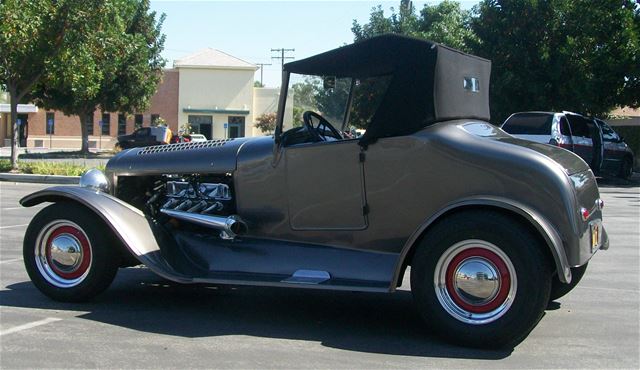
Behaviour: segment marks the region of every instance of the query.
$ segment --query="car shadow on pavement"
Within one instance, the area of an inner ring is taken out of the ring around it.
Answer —
[[[7,286],[8,290],[0,291],[0,304],[5,306],[88,312],[79,314],[78,318],[114,325],[143,332],[191,338],[234,335],[244,335],[271,338],[320,342],[327,347],[360,352],[423,357],[480,359],[501,359],[509,356],[514,349],[496,351],[472,349],[450,345],[429,333],[414,308],[410,292],[402,290],[392,294],[384,294],[256,287],[212,287],[179,285],[165,281],[143,268],[122,269],[110,288],[90,303],[74,304],[55,302],[44,296],[28,281]]]

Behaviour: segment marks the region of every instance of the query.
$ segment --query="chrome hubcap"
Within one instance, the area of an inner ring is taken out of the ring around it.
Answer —
[[[76,238],[69,234],[62,234],[52,239],[50,249],[51,261],[54,266],[58,269],[65,272],[70,272],[76,269],[81,263],[83,256],[82,249],[80,243]]]
[[[467,303],[473,305],[481,305],[491,301],[496,297],[500,287],[500,279],[496,267],[489,261],[483,258],[476,257],[472,257],[465,260],[456,267],[453,279],[454,288],[458,296]]]
[[[447,313],[459,320],[466,323],[479,325],[492,322],[503,316],[509,309],[514,300],[517,288],[517,280],[515,269],[508,256],[494,244],[481,240],[466,240],[449,247],[438,260],[434,273],[434,288],[438,300]]]
[[[67,220],[56,220],[45,226],[40,232],[36,240],[35,253],[36,265],[40,273],[48,282],[57,287],[68,288],[78,285],[85,279],[89,272],[92,258],[91,246],[87,237],[83,230],[76,224]]]

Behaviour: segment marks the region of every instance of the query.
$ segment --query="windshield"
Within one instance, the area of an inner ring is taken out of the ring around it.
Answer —
[[[346,138],[355,138],[363,135],[374,114],[377,110],[389,84],[390,76],[382,76],[362,79],[344,78],[338,78],[331,76],[322,76],[290,74],[289,93],[293,95],[293,99],[287,99],[287,104],[293,104],[293,127],[303,126],[303,116],[305,112],[310,111],[319,114],[338,130],[342,132]],[[353,87],[352,98],[350,103],[350,92]]]

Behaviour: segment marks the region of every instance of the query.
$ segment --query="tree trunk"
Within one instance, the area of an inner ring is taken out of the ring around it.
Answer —
[[[79,113],[80,118],[81,132],[82,138],[81,153],[86,154],[90,153],[89,152],[89,148],[88,127],[88,123],[87,118],[90,113],[88,111],[84,110]]]
[[[13,171],[18,169],[17,162],[19,149],[18,144],[19,135],[17,121],[17,106],[18,104],[16,86],[8,86],[9,93],[10,97],[10,123],[12,128],[11,147],[11,166]]]

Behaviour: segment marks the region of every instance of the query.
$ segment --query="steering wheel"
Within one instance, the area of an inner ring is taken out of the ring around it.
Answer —
[[[304,125],[313,138],[314,142],[322,141],[326,141],[325,135],[321,135],[320,132],[321,132],[320,127],[323,126],[329,129],[331,135],[327,135],[341,141],[343,138],[339,131],[327,120],[319,114],[315,112],[311,111],[305,111],[303,114],[303,119]],[[319,122],[315,129],[312,122],[312,117],[318,119]],[[323,128],[322,132],[327,132]]]

